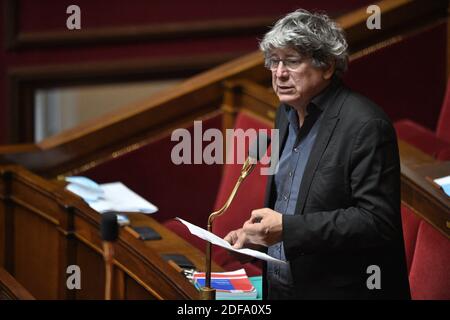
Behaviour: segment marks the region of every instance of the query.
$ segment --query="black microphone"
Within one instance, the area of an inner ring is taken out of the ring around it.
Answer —
[[[112,294],[112,275],[113,269],[114,249],[113,242],[117,240],[119,228],[116,214],[112,213],[104,213],[102,215],[100,231],[101,231],[101,237],[103,241],[103,253],[105,264],[105,300],[111,300]]]

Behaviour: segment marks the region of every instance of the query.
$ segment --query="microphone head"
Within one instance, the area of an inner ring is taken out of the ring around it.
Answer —
[[[101,224],[101,237],[103,241],[114,241],[117,239],[118,235],[118,231],[119,227],[118,228],[117,218],[116,214],[112,213],[104,213],[103,215],[102,213]]]
[[[268,136],[263,132],[259,132],[256,139],[250,146],[248,156],[259,161],[263,158],[267,151],[267,149],[270,144],[271,140],[269,136]]]

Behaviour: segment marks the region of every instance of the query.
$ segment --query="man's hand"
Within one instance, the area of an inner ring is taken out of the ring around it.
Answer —
[[[248,248],[257,250],[261,250],[261,246],[252,244],[247,241],[246,235],[241,227],[240,229],[234,230],[228,233],[224,238],[224,240],[230,243],[235,249]],[[234,256],[240,263],[244,264],[249,262],[253,260],[254,258],[250,256],[242,254],[232,251],[228,251],[230,255]]]
[[[245,233],[244,233],[242,228],[236,230],[234,230],[228,233],[224,238],[224,240],[230,243],[235,249],[239,249],[243,248],[246,243],[246,238]]]
[[[243,230],[245,234],[245,238],[248,242],[268,247],[278,242],[282,241],[282,214],[268,208],[253,210],[250,219],[244,223]]]

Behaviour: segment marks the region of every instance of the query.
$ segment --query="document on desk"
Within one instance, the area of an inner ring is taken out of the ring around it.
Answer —
[[[101,213],[113,211],[116,212],[139,212],[149,214],[156,212],[158,209],[156,206],[149,202],[120,182],[107,183],[99,185],[94,181],[86,177],[78,176],[71,177],[66,177],[65,180],[70,183],[66,187],[66,189],[76,194],[85,200],[91,208]]]
[[[210,232],[190,223],[178,217],[174,219],[177,219],[182,223],[189,229],[190,233],[198,237],[215,245],[219,246],[228,250],[247,255],[263,260],[277,263],[281,264],[285,264],[287,262],[272,257],[266,254],[259,251],[246,248],[242,249],[236,249],[231,246],[228,242]]]
[[[442,177],[434,180],[435,183],[441,187],[446,194],[446,195],[450,197],[450,175],[448,176]]]
[[[91,207],[99,212],[117,211],[118,212],[139,212],[149,214],[156,212],[158,210],[156,206],[147,201],[120,182],[115,182],[113,183],[108,183],[100,185],[101,188],[104,192],[104,196],[96,201],[88,202]]]

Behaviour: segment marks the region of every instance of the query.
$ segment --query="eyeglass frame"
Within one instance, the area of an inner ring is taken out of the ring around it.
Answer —
[[[294,60],[293,58],[281,59],[270,57],[265,60],[265,66],[268,70],[272,71],[276,71],[278,68],[280,62],[283,62],[283,67],[290,71],[296,71],[300,65],[304,60],[304,58],[299,57]],[[288,65],[291,63],[298,63],[298,65],[294,67]],[[276,65],[273,67],[270,66],[276,61]]]

